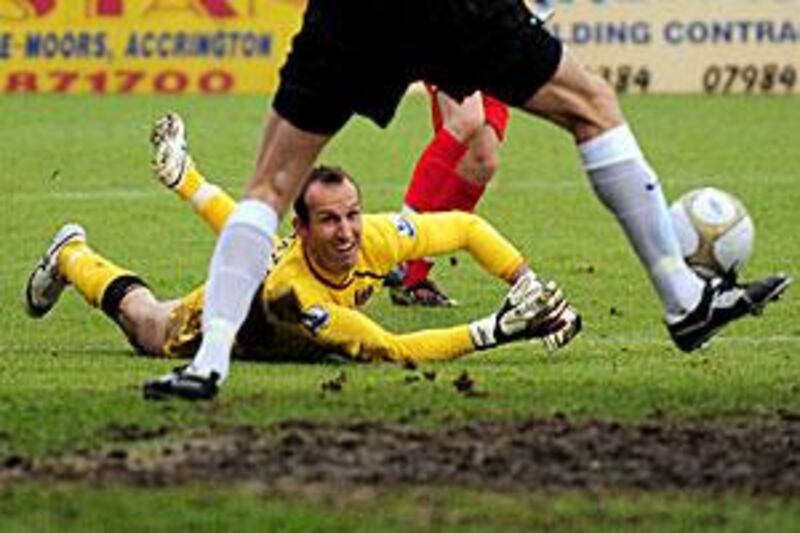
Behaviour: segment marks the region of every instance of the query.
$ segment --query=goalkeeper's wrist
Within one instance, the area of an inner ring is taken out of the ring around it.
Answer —
[[[472,322],[468,325],[469,331],[473,344],[477,350],[482,350],[494,347],[499,344],[496,333],[497,321],[497,313]]]

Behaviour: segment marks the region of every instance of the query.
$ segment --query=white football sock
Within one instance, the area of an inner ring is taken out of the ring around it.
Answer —
[[[657,176],[644,158],[636,140],[627,125],[621,125],[579,145],[584,167],[598,197],[617,217],[637,254],[648,272],[669,320],[677,318],[694,308],[701,299],[704,283],[687,265],[683,259],[664,195]]]
[[[267,271],[272,247],[271,237],[275,234],[279,222],[277,213],[266,203],[252,199],[246,199],[239,204],[226,223],[218,239],[210,267],[209,277],[205,290],[203,314],[203,342],[190,367],[191,371],[201,375],[207,375],[212,371],[220,373],[220,384],[228,376],[231,349],[239,328],[247,316],[257,289],[263,281]]]

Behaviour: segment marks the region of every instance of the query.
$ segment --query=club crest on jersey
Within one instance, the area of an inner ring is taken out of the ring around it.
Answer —
[[[318,305],[315,305],[302,313],[301,320],[303,324],[311,333],[316,334],[321,329],[327,326],[330,321],[330,312]]]
[[[416,229],[413,223],[407,218],[401,215],[395,215],[393,218],[394,223],[399,234],[404,235],[411,239],[415,238],[416,234]]]

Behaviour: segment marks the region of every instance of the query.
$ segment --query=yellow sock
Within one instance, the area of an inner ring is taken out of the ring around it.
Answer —
[[[195,194],[202,184],[206,183],[206,180],[192,165],[186,172],[183,178],[174,190],[183,200],[191,200],[192,196]]]
[[[91,306],[100,307],[103,301],[103,297],[106,290],[114,281],[122,277],[135,278],[135,274],[116,265],[96,253],[84,242],[75,242],[64,247],[59,254],[58,259],[59,270],[86,300]]]
[[[227,219],[236,207],[236,203],[227,193],[217,186],[205,180],[196,168],[192,167],[187,171],[176,190],[177,194],[184,200],[191,202],[194,209],[211,227],[215,233],[219,233]]]

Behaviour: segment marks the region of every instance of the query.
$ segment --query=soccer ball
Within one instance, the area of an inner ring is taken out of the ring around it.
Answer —
[[[681,247],[682,253],[688,264],[701,276],[705,278],[735,276],[743,267],[751,256],[754,243],[754,225],[752,219],[741,201],[729,193],[709,187],[690,190],[672,204],[670,208],[673,224]]]

